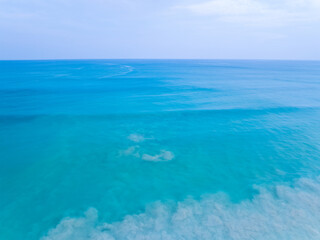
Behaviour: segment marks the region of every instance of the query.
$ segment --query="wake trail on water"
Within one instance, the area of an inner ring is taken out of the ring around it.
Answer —
[[[133,71],[134,71],[134,67],[127,65],[121,65],[120,68],[120,72],[115,74],[107,75],[105,75],[101,77],[98,78],[100,79],[109,78],[118,76],[122,76],[130,73]]]

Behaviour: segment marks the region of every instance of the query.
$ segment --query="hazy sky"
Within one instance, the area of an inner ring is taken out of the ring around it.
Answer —
[[[79,58],[185,58],[244,59],[320,59],[320,0],[144,0],[0,0],[0,59],[37,59],[66,58],[70,59]]]

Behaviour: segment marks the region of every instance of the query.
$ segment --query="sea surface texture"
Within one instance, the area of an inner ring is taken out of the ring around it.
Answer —
[[[72,60],[66,61],[0,61],[0,240],[90,240],[155,239],[178,240],[182,239],[237,240],[320,240],[320,62],[303,61],[141,60]]]

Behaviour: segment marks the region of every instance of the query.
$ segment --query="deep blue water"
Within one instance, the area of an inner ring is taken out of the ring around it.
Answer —
[[[304,61],[169,60],[63,60],[57,61],[0,61],[0,240],[37,239],[49,240],[162,239],[223,239],[227,240],[288,239],[320,239],[320,105],[320,62]]]

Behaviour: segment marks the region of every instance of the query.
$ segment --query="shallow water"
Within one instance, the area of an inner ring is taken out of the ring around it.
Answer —
[[[78,61],[0,61],[0,239],[142,239],[205,239],[320,239],[320,182],[319,178],[320,154],[320,62],[286,61],[154,60],[82,60]]]

